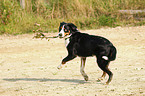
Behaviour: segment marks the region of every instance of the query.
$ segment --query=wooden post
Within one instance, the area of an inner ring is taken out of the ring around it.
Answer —
[[[20,0],[20,4],[23,10],[24,8],[25,10],[25,0]]]
[[[127,19],[128,19],[132,18],[133,20],[133,18],[136,19],[140,20],[144,20],[144,16],[143,18],[138,17],[134,18],[134,15],[137,14],[144,14],[145,12],[145,10],[119,10],[119,13],[124,14],[126,15]]]

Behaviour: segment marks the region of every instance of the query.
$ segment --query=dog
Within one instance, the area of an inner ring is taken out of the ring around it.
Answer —
[[[117,50],[116,49],[113,45],[109,40],[105,38],[100,36],[90,35],[86,33],[81,33],[73,23],[69,23],[61,22],[59,28],[59,32],[58,37],[60,38],[64,38],[65,40],[65,45],[67,49],[68,53],[68,55],[63,59],[61,63],[57,68],[60,69],[62,68],[62,64],[63,65],[67,62],[77,57],[77,56],[81,58],[81,62],[80,71],[86,82],[87,80],[88,82],[88,77],[84,70],[85,66],[86,57],[92,56],[96,56],[97,60],[97,63],[100,68],[103,72],[102,76],[98,79],[99,81],[103,79],[106,75],[106,72],[109,76],[109,77],[106,83],[107,84],[109,84],[112,79],[113,73],[109,70],[108,66],[109,66],[110,61],[112,61],[116,59]]]

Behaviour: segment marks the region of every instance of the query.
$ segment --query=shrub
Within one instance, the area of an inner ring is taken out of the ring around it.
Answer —
[[[19,2],[21,0],[1,0],[0,5],[0,34],[5,34],[3,33],[10,34],[17,34],[30,33],[34,30],[40,29],[45,32],[56,32],[58,29],[59,23],[63,21],[75,23],[78,27],[79,28],[84,29],[99,28],[103,26],[113,27],[121,25],[125,25],[129,23],[133,23],[135,25],[140,25],[145,24],[143,21],[141,21],[135,22],[135,20],[129,21],[125,20],[122,22],[121,16],[117,13],[118,10],[131,9],[144,9],[145,4],[144,0],[25,0],[25,5],[26,3],[25,9],[22,9]],[[36,23],[40,24],[40,26],[34,26],[35,22]]]

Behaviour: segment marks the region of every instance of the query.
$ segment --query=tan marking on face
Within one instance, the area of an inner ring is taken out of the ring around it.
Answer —
[[[65,36],[70,35],[70,31],[68,32],[67,33],[66,31]]]

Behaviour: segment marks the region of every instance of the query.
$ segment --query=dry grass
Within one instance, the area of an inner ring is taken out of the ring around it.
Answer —
[[[25,0],[25,2],[26,6],[24,10],[20,7],[19,0],[2,0],[2,2],[0,2],[0,20],[1,18],[0,27],[0,32],[1,34],[5,33],[9,34],[16,34],[29,33],[39,28],[33,26],[35,22],[41,24],[41,29],[46,32],[56,32],[58,26],[61,21],[71,22],[76,24],[79,28],[84,29],[94,29],[99,28],[102,26],[106,26],[113,27],[120,26],[128,24],[137,25],[143,25],[145,21],[140,21],[138,22],[134,20],[125,20],[123,21],[118,13],[118,10],[130,9],[134,10],[139,9],[141,10],[145,8],[145,4],[144,0],[70,0]]]

